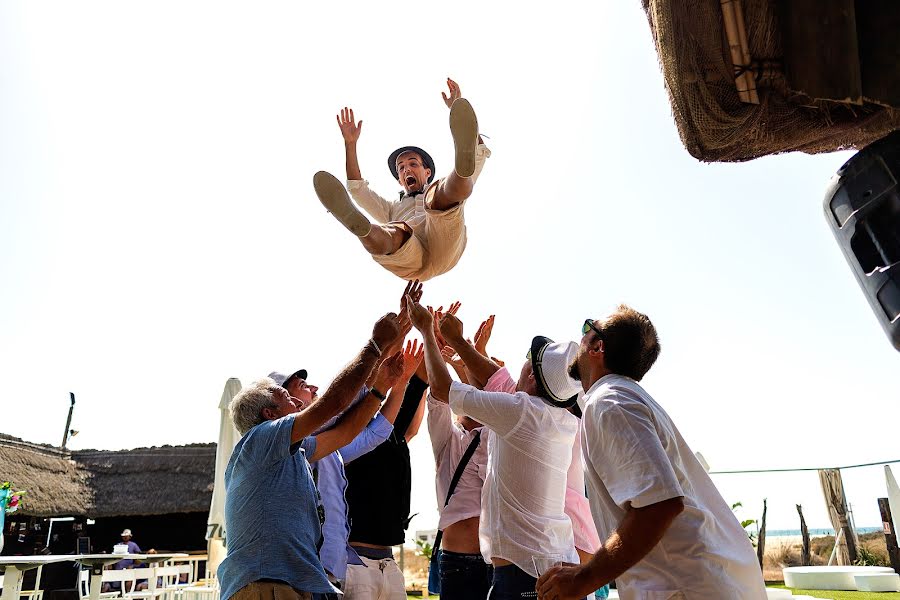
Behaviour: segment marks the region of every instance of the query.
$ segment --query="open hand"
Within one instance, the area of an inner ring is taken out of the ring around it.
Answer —
[[[449,78],[447,78],[447,83],[449,90],[449,97],[446,93],[442,92],[442,97],[445,103],[448,108],[452,107],[453,102],[461,97],[461,91],[459,86],[456,82]]]
[[[376,381],[375,387],[385,391],[393,387],[400,379],[403,375],[404,367],[404,360],[402,352],[395,352],[380,365]]]
[[[401,377],[402,379],[409,380],[418,368],[424,357],[424,344],[420,344],[418,340],[407,341],[405,350],[403,352],[403,371]]]
[[[406,312],[406,300],[408,296],[413,302],[418,303],[421,298],[423,290],[423,285],[418,280],[414,280],[408,282],[400,301],[401,312]]]
[[[443,359],[449,364],[456,369],[465,369],[465,363],[452,347],[446,345],[441,352]]]
[[[357,123],[355,120],[353,110],[345,106],[336,117],[339,127],[345,143],[356,143],[360,136],[362,125],[362,119]]]
[[[495,315],[490,315],[479,327],[475,335],[475,341],[474,345],[477,351],[484,356],[488,356],[487,351],[487,344],[491,336],[495,317]]]

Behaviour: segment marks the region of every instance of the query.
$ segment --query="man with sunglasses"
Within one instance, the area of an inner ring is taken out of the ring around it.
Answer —
[[[511,600],[533,595],[539,571],[547,560],[557,558],[573,563],[578,561],[571,522],[564,510],[567,472],[571,459],[571,451],[578,425],[577,418],[566,409],[575,402],[578,386],[566,375],[566,366],[575,354],[574,344],[559,344],[539,335],[533,339],[529,358],[523,366],[515,393],[486,392],[452,380],[435,336],[433,316],[427,309],[410,300],[406,303],[412,323],[424,336],[425,356],[432,396],[436,401],[447,402],[455,414],[473,418],[490,431],[488,447],[489,462],[482,495],[482,510],[479,524],[482,556],[493,564],[493,579],[488,599],[493,600]],[[439,325],[441,334],[467,364],[474,368],[473,377],[480,380],[489,360],[465,342],[460,321],[454,315],[444,315]],[[466,354],[470,349],[482,359]]]
[[[361,133],[362,121],[357,122],[352,109],[345,107],[336,118],[345,144],[346,170],[349,192],[337,178],[323,170],[314,175],[314,188],[321,202],[343,226],[356,235],[375,261],[394,274],[404,279],[425,281],[450,270],[457,264],[466,246],[466,230],[463,213],[465,204],[490,152],[479,135],[476,116],[469,102],[462,97],[459,85],[448,77],[449,94],[442,93],[443,99],[450,111],[450,126],[455,148],[455,167],[447,176],[434,181],[436,173],[434,161],[428,153],[419,147],[405,146],[397,149],[388,158],[388,168],[403,189],[398,200],[387,200],[371,190],[362,176],[357,155],[357,142]],[[379,222],[374,224],[357,208],[356,203]]]
[[[663,408],[638,383],[658,358],[660,347],[656,330],[647,316],[623,304],[603,320],[585,320],[582,340],[569,372],[585,389],[583,416],[583,461],[592,514],[598,531],[607,541],[588,564],[553,567],[538,580],[538,597],[542,600],[566,600],[582,598],[592,590],[615,579],[622,600],[651,598],[680,599],[728,598],[738,600],[765,600],[766,594],[757,558],[744,530]]]

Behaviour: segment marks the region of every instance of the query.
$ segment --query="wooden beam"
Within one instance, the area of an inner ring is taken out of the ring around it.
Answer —
[[[786,80],[791,90],[812,98],[862,104],[863,98],[854,0],[779,0],[779,12],[781,16]]]
[[[855,5],[862,91],[864,100],[900,109],[900,29],[900,4],[895,0],[857,0]]]
[[[896,532],[892,527],[892,516],[888,498],[878,498],[878,503],[883,523],[883,529],[885,537],[887,549],[892,568],[896,571],[900,572],[900,548],[898,548],[898,540]]]

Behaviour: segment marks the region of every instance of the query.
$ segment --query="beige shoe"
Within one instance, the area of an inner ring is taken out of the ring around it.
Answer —
[[[478,129],[477,118],[471,105],[465,98],[459,98],[453,103],[450,113],[450,127],[455,147],[455,171],[461,177],[471,177],[475,170],[475,154],[478,135]]]
[[[370,232],[371,224],[364,214],[356,207],[342,183],[332,175],[324,171],[315,173],[313,182],[316,193],[320,201],[331,214],[346,228],[359,237],[364,237]]]

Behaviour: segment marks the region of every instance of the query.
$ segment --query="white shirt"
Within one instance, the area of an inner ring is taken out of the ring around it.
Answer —
[[[440,516],[437,528],[443,530],[448,526],[463,520],[480,516],[481,510],[481,495],[487,468],[488,431],[483,428],[478,428],[468,431],[454,420],[448,404],[435,400],[429,391],[427,398],[428,417],[427,423],[436,465],[436,494]],[[459,463],[470,444],[475,434],[478,430],[482,431],[479,445],[464,469],[450,502],[444,506],[450,484]]]
[[[587,393],[583,419],[583,459],[590,503],[597,529],[604,540],[616,528],[624,516],[627,503],[639,508],[677,497],[683,497],[685,509],[672,523],[660,542],[646,557],[616,580],[621,600],[665,600],[679,592],[687,599],[765,600],[766,594],[760,568],[746,533],[667,414],[634,380],[618,375],[607,375],[595,383]]]
[[[472,417],[490,429],[487,472],[482,495],[482,510],[479,532],[481,553],[487,562],[496,557],[508,560],[533,577],[538,576],[531,558],[559,554],[565,562],[579,563],[575,549],[572,525],[564,510],[567,472],[571,459],[571,449],[578,427],[578,419],[564,409],[550,406],[539,398],[520,392],[514,394],[481,391],[471,386],[454,381],[450,390],[450,406],[454,413]]]

